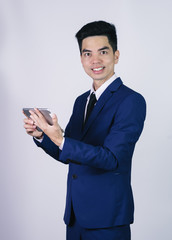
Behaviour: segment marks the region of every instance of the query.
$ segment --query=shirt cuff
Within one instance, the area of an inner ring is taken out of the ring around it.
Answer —
[[[63,150],[64,143],[65,141],[65,139],[64,136],[61,144],[59,147],[60,150]]]
[[[41,143],[43,141],[44,137],[44,136],[43,134],[42,138],[38,139],[39,138],[34,137],[35,140]]]
[[[61,144],[59,147],[60,150],[62,150],[64,145],[65,140],[64,136]],[[39,139],[35,137],[34,138],[35,140],[41,143],[42,143],[42,142],[44,138],[44,136],[40,139]]]

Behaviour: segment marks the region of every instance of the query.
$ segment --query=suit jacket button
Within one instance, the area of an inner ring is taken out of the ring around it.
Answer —
[[[72,176],[72,179],[76,179],[77,177],[76,173],[75,175],[74,173]]]

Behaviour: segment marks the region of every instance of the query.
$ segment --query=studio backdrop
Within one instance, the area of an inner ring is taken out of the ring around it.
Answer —
[[[0,239],[5,240],[50,240],[65,239],[65,226],[63,222],[66,194],[67,167],[51,158],[35,145],[31,137],[26,134],[23,125],[22,107],[47,107],[57,114],[61,127],[65,128],[72,112],[73,104],[76,97],[91,88],[92,80],[85,74],[80,61],[80,56],[75,34],[84,24],[97,20],[104,20],[115,24],[118,36],[118,46],[120,53],[120,60],[116,68],[116,74],[123,80],[124,84],[141,93],[147,101],[147,116],[143,133],[136,147],[133,159],[132,170],[132,183],[135,201],[135,222],[132,226],[132,240],[172,240],[171,230],[172,214],[171,204],[172,200],[171,180],[172,138],[172,99],[171,95],[172,85],[171,57],[172,51],[171,14],[172,4],[170,0],[159,1],[149,0],[141,1],[131,0],[87,1],[75,0],[71,1],[45,0],[0,0],[0,109],[1,113],[0,124]]]

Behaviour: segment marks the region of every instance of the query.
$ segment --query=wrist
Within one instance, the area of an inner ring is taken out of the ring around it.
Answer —
[[[50,139],[59,147],[62,145],[64,137],[63,136],[61,137],[57,139],[58,138],[54,139]]]
[[[59,138],[57,143],[58,147],[60,147],[62,144],[64,140],[64,139],[63,135],[60,139]]]
[[[39,140],[43,139],[43,131],[40,136],[35,136],[35,138]]]

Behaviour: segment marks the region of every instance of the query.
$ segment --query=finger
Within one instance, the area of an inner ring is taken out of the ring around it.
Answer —
[[[32,127],[30,128],[37,126],[34,124],[25,123],[24,126],[25,126]]]
[[[29,111],[31,115],[30,114],[30,118],[34,121],[35,124],[36,120],[37,122],[39,118],[38,115],[33,111],[31,110]]]
[[[31,115],[32,116],[37,116],[35,112],[33,110],[29,110],[29,112]]]
[[[33,125],[34,123],[35,122],[31,119],[27,118],[23,120],[24,122],[24,123]]]
[[[36,126],[34,125],[24,124],[24,127],[27,131],[28,129],[35,130],[36,128]]]
[[[26,132],[28,133],[32,133],[37,130],[35,129],[26,129]]]
[[[38,117],[41,118],[45,119],[43,115],[39,110],[40,109],[34,108],[34,110]]]
[[[30,115],[30,118],[33,122],[34,124],[36,121],[35,116],[34,115]]]
[[[32,118],[35,123],[40,123],[41,120],[42,123],[46,123],[47,122],[45,118],[41,112],[36,108],[34,108],[34,113],[32,110],[31,113],[31,120]]]
[[[56,114],[54,114],[53,113],[52,118],[53,125],[58,125],[58,120]]]

